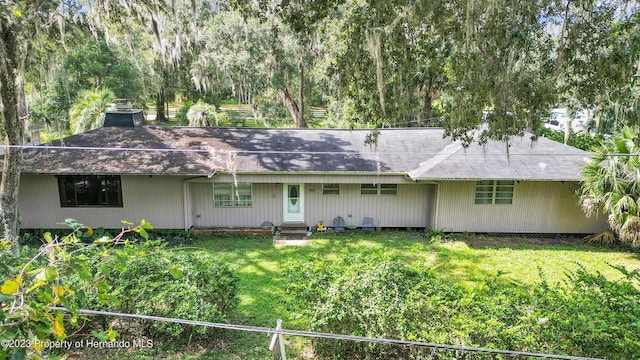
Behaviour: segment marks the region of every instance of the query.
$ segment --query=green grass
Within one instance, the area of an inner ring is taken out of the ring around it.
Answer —
[[[328,261],[347,254],[384,254],[398,257],[411,265],[432,267],[453,281],[464,284],[470,291],[483,285],[486,279],[497,274],[523,284],[535,284],[541,281],[540,272],[552,286],[562,286],[567,272],[578,268],[578,264],[591,271],[598,271],[612,279],[621,275],[606,264],[623,265],[630,269],[640,268],[640,255],[623,248],[600,247],[584,244],[579,240],[552,239],[541,241],[470,236],[457,236],[453,240],[440,243],[430,243],[422,234],[414,232],[384,232],[371,234],[353,233],[344,235],[326,234],[314,235],[313,245],[304,247],[273,247],[271,237],[234,237],[200,239],[188,248],[180,251],[201,251],[227,263],[240,277],[240,306],[233,322],[248,325],[274,327],[277,319],[283,319],[285,329],[305,329],[303,324],[292,316],[284,306],[286,281],[284,271],[288,262],[293,260],[314,261]],[[271,359],[270,354],[267,350],[269,339],[268,335],[239,332],[228,332],[223,340],[217,342],[207,349],[176,354],[174,358],[195,359]],[[306,358],[301,355],[308,346],[307,340],[288,337],[287,342],[288,358]],[[149,359],[159,356],[153,349],[148,355],[140,354],[132,355],[127,359]],[[163,352],[162,357],[170,356]]]

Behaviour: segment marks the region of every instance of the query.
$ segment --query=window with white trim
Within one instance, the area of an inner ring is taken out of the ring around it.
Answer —
[[[398,187],[397,184],[361,184],[361,195],[397,195],[398,191]]]
[[[236,185],[231,183],[215,183],[213,186],[214,207],[248,207],[252,206],[252,188],[251,184],[240,184]]]
[[[340,193],[340,185],[338,184],[323,184],[322,189],[322,194],[325,195],[339,195]]]
[[[512,204],[515,184],[514,180],[484,180],[476,182],[475,200],[475,204]]]

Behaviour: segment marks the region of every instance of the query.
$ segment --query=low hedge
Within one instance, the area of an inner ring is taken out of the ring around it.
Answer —
[[[238,295],[238,277],[226,265],[216,261],[209,256],[203,254],[166,252],[159,256],[142,256],[131,261],[125,267],[113,272],[111,278],[114,296],[119,299],[119,303],[114,306],[114,310],[126,313],[132,313],[174,318],[212,322],[224,322],[235,310],[239,302]],[[187,326],[173,323],[142,321],[143,334],[155,338],[191,340],[192,338],[210,335],[213,329],[200,326]]]
[[[640,358],[640,292],[634,283],[640,280],[638,272],[626,272],[626,279],[612,282],[599,274],[593,274],[581,269],[568,275],[566,283],[561,286],[552,287],[542,281],[534,286],[525,286],[507,281],[498,276],[487,279],[483,286],[471,291],[440,276],[435,269],[415,269],[398,260],[381,257],[347,256],[330,263],[321,260],[289,263],[287,274],[290,284],[287,290],[292,299],[289,305],[313,331],[364,336],[374,338],[390,338],[456,345],[617,359]],[[411,359],[491,359],[497,356],[420,348],[318,339],[313,341],[314,351],[320,358],[335,359],[375,359],[388,358]]]

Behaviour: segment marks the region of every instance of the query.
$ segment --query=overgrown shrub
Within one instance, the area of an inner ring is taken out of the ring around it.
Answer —
[[[256,106],[260,117],[263,117],[272,121],[278,119],[290,119],[290,115],[279,94],[274,90],[269,90],[262,96],[256,99]]]
[[[12,342],[26,344],[37,341],[44,343],[53,340],[61,341],[74,335],[68,335],[67,330],[69,326],[76,330],[80,325],[78,307],[90,303],[87,299],[107,304],[116,300],[110,292],[111,288],[106,281],[111,268],[102,261],[95,261],[107,257],[113,253],[120,263],[126,265],[129,249],[122,237],[128,233],[136,233],[145,236],[152,226],[143,219],[137,227],[131,223],[114,238],[103,237],[90,245],[84,243],[81,239],[82,234],[93,232],[90,228],[73,219],[66,219],[65,223],[71,228],[71,232],[63,237],[58,237],[48,233],[43,234],[42,244],[34,252],[30,246],[25,246],[20,255],[16,256],[10,251],[11,245],[8,241],[0,238],[0,324],[0,340],[4,344],[0,348],[0,358],[23,359],[28,355],[34,358],[41,358],[50,348],[35,346],[11,346]],[[96,337],[114,340],[118,333],[105,326],[105,332],[93,332]],[[53,308],[59,306],[66,307],[70,313]]]
[[[190,101],[186,101],[180,108],[176,114],[175,119],[180,126],[188,126],[189,124],[189,120],[187,117],[187,113],[190,108],[194,105],[194,102]]]
[[[228,127],[234,125],[230,120],[226,112],[218,112],[216,106],[207,103],[199,99],[196,103],[187,102],[181,107],[176,115],[176,119],[181,126],[197,126]]]
[[[177,246],[190,244],[193,239],[193,232],[189,230],[171,229],[154,229],[147,232],[149,238],[169,246]],[[46,232],[53,236],[62,237],[68,234],[68,229],[30,229],[25,231],[21,235],[21,240],[22,244],[38,247],[44,243],[43,237]],[[79,232],[78,236],[83,243],[91,243],[105,236],[111,238],[119,233],[122,229],[114,229],[94,228],[91,232],[83,231]],[[134,231],[123,235],[123,239],[128,240],[132,243],[143,243],[146,241],[144,237]]]
[[[205,255],[190,253],[176,253],[167,251],[157,256],[142,256],[129,262],[127,266],[113,272],[110,276],[114,294],[120,301],[115,310],[123,312],[193,320],[216,322],[224,321],[236,309],[238,302],[238,277],[228,269],[226,265],[217,262]],[[142,322],[144,334],[156,338],[191,340],[195,336],[207,334],[209,328],[182,325],[163,322]]]
[[[568,145],[587,151],[592,151],[601,144],[605,137],[599,134],[594,136],[587,132],[571,132],[568,141]],[[546,128],[542,125],[540,128],[540,134],[543,136],[560,143],[564,143],[564,131],[557,131]]]
[[[413,339],[436,339],[430,333],[443,333],[439,328],[439,318],[455,316],[456,307],[451,305],[462,296],[463,289],[440,279],[430,271],[419,271],[394,260],[375,258],[365,260],[361,257],[347,257],[327,265],[321,262],[292,265],[289,271],[290,284],[288,291],[300,302],[292,306],[302,306],[302,317],[308,321],[311,328],[316,331],[363,336],[374,338]],[[415,348],[377,345],[358,342],[340,342],[332,340],[318,339],[313,342],[315,353],[324,358],[355,359],[410,358],[418,353]],[[434,325],[428,327],[422,324]]]
[[[623,280],[617,281],[608,280],[601,273],[591,273],[582,268],[568,275],[565,286],[555,289],[543,285],[536,289],[534,296],[539,305],[539,319],[545,319],[539,335],[539,341],[554,344],[556,351],[564,351],[573,354],[614,359],[640,359],[640,275],[640,270],[629,271],[619,266],[613,266],[627,276]]]
[[[640,308],[639,271],[631,272],[618,268],[628,276],[621,281],[612,281],[599,274],[592,274],[582,269],[570,274],[562,286],[549,286],[544,280],[532,287],[510,282],[499,275],[487,279],[483,285],[470,292],[438,275],[435,270],[413,268],[399,261],[378,256],[368,257],[348,256],[329,263],[321,261],[290,264],[288,269],[289,285],[288,290],[294,300],[290,305],[314,331],[365,336],[375,338],[389,338],[467,346],[618,359],[640,358]],[[390,358],[413,359],[492,359],[492,355],[434,350],[430,349],[327,340],[313,340],[315,354],[323,358],[342,359],[369,359]]]

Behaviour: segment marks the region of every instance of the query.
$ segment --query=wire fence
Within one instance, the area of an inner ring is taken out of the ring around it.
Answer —
[[[14,148],[44,150],[69,151],[139,152],[160,153],[212,153],[222,154],[226,153],[254,155],[342,155],[349,156],[362,155],[362,153],[355,151],[301,151],[259,150],[224,149],[208,148],[158,148],[136,147],[107,147],[85,146],[62,146],[40,145],[0,145],[0,148]],[[528,156],[526,157],[539,156],[545,157],[552,156],[570,156],[584,158],[587,154],[576,152],[559,152],[543,151],[535,153],[531,152],[526,153],[499,151],[484,151],[480,153],[463,152],[448,154],[446,156],[462,156],[466,157],[473,156],[483,157],[496,156]],[[390,152],[378,151],[374,154],[381,155],[417,155],[430,156],[441,155],[443,152]],[[629,154],[614,153],[610,154],[604,154],[604,156],[638,157],[640,154]]]
[[[574,360],[604,360],[599,358],[569,356],[565,355],[546,354],[533,352],[505,350],[434,343],[394,339],[379,338],[309,331],[282,329],[282,320],[278,320],[276,328],[261,327],[245,325],[222,323],[170,318],[155,316],[92,310],[80,309],[77,314],[96,316],[107,316],[119,318],[175,323],[193,326],[202,326],[214,328],[267,334],[273,335],[269,348],[274,354],[274,359],[286,360],[283,335],[306,337],[314,339],[328,339],[338,341],[352,341],[376,344],[403,346],[418,348],[426,348],[434,350],[451,351],[458,353],[483,354],[519,358]],[[67,312],[72,312],[64,307],[51,307],[52,310]]]

